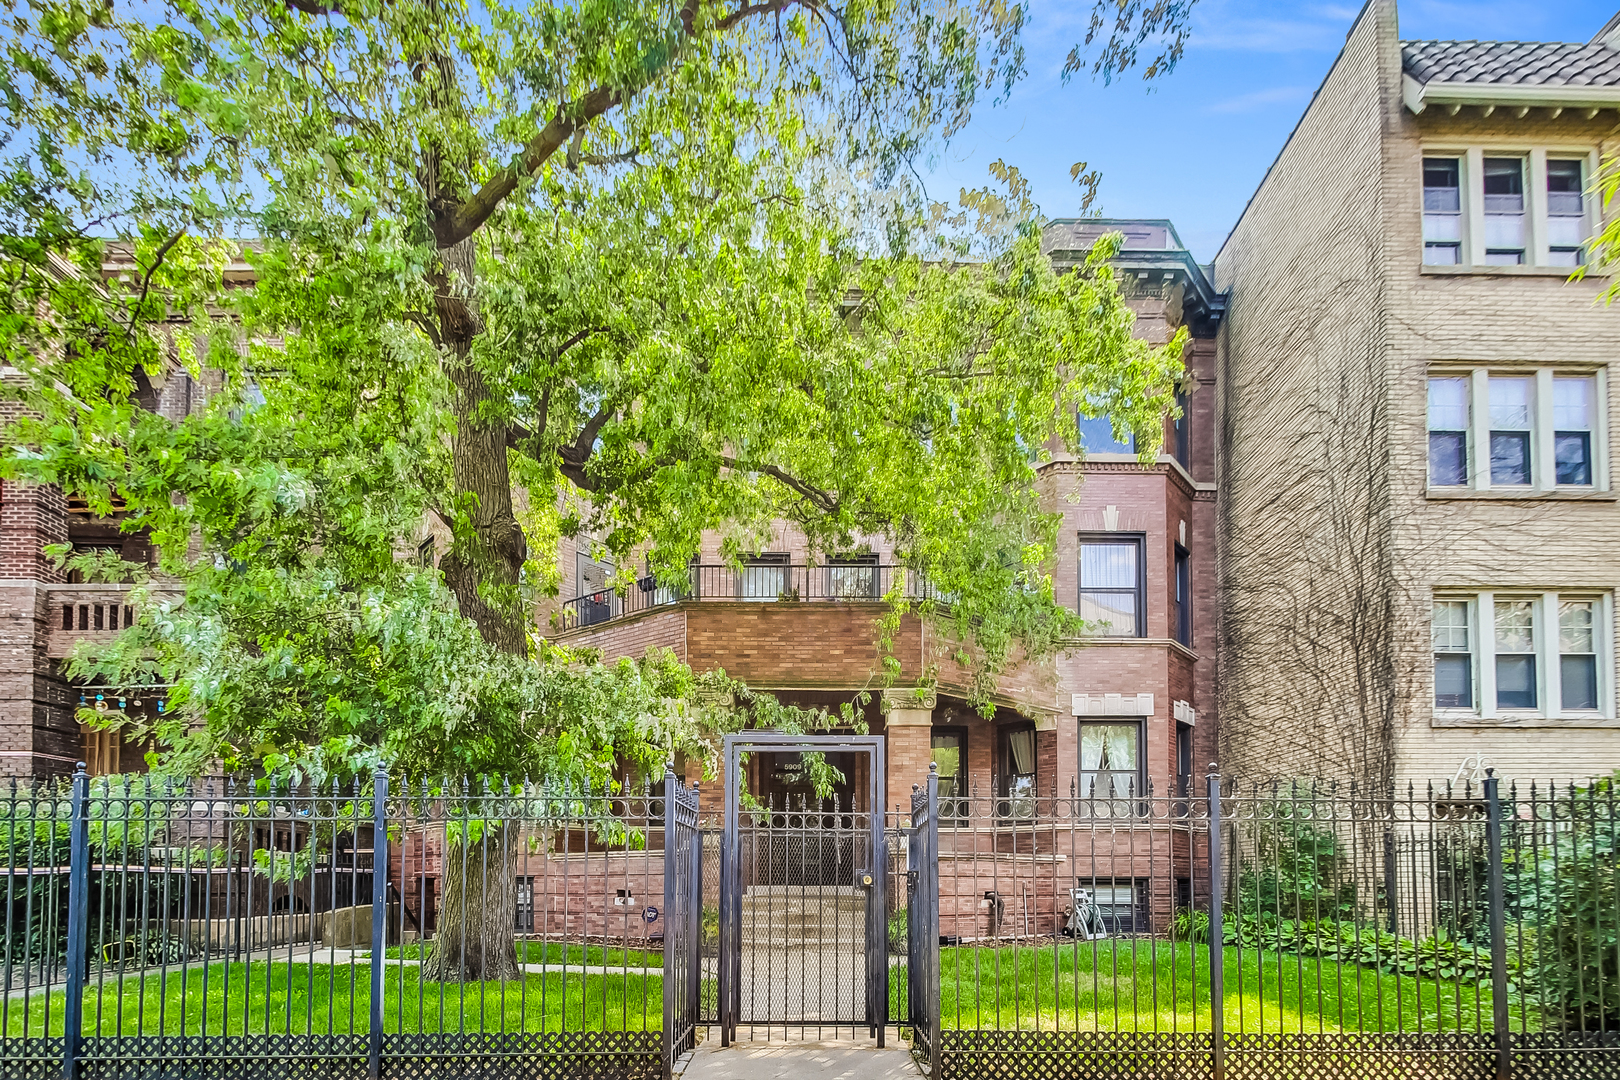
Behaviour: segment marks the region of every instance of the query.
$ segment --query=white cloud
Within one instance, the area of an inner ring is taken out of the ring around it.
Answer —
[[[1284,86],[1259,90],[1210,104],[1203,110],[1207,113],[1228,114],[1250,112],[1277,105],[1301,103],[1309,98],[1313,88],[1302,86]]]

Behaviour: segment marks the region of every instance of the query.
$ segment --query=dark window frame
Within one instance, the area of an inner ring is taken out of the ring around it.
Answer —
[[[1119,544],[1132,544],[1136,547],[1135,622],[1134,634],[1108,634],[1107,637],[1133,638],[1146,638],[1146,533],[1078,533],[1078,545],[1076,553],[1077,611],[1081,610],[1086,593],[1118,594],[1125,590],[1110,588],[1086,588],[1083,574],[1083,550],[1086,545]]]
[[[1034,802],[1038,797],[1039,761],[1038,729],[1033,721],[1019,721],[996,726],[995,787],[998,820],[1029,820],[1033,818]],[[1011,736],[1027,732],[1037,737],[1032,744],[1032,771],[1026,774],[1012,771]],[[1031,785],[1027,794],[1015,795],[1011,789],[1012,779],[1028,775]]]
[[[967,726],[952,724],[937,724],[930,727],[930,764],[933,760],[934,740],[939,735],[949,735],[959,738],[958,755],[958,774],[952,781],[958,789],[949,794],[942,790],[939,794],[939,824],[944,827],[964,825],[969,815],[971,791],[971,775],[969,771],[970,751],[970,732]],[[942,789],[945,777],[940,776]]]
[[[1175,396],[1175,402],[1180,414],[1174,421],[1174,457],[1182,466],[1190,471],[1190,414],[1188,410],[1189,396],[1185,390],[1178,390]]]
[[[1181,644],[1189,648],[1193,648],[1193,603],[1191,590],[1190,551],[1179,543],[1173,546],[1173,584],[1175,592],[1175,621],[1172,629],[1175,639]]]
[[[1103,771],[1085,769],[1083,761],[1083,732],[1086,727],[1113,727],[1134,726],[1136,730],[1136,753],[1134,798],[1141,801],[1145,796],[1147,783],[1145,738],[1146,734],[1146,719],[1140,716],[1114,717],[1088,716],[1078,722],[1076,726],[1077,777],[1089,771]],[[1085,800],[1095,797],[1090,793],[1081,790],[1080,799]],[[1106,770],[1117,775],[1125,770]],[[1121,795],[1115,801],[1125,801]]]

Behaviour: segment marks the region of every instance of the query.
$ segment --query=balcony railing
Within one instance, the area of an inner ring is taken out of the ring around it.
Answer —
[[[893,589],[898,574],[905,572],[905,596],[916,600],[932,596],[921,576],[898,565],[851,561],[812,565],[760,561],[738,567],[727,564],[701,564],[690,566],[685,586],[669,587],[648,576],[633,583],[621,594],[609,587],[564,601],[558,619],[561,630],[592,626],[642,611],[686,601],[713,601],[779,603],[812,602],[878,602]]]

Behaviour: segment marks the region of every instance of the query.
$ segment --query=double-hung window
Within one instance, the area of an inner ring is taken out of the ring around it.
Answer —
[[[1591,170],[1588,153],[1576,148],[1541,148],[1501,149],[1476,147],[1452,152],[1432,150],[1422,158],[1422,221],[1423,263],[1433,266],[1517,266],[1576,267],[1584,261],[1584,247],[1592,228],[1586,196]]]
[[[1546,162],[1547,182],[1547,213],[1546,236],[1548,248],[1548,264],[1555,266],[1575,267],[1583,261],[1583,245],[1587,235],[1584,191],[1585,186],[1583,161],[1576,159],[1550,159]]]
[[[1175,600],[1173,632],[1177,641],[1183,645],[1191,647],[1193,642],[1190,561],[1189,553],[1178,545],[1175,549]]]
[[[1432,265],[1458,265],[1464,261],[1462,249],[1463,231],[1460,172],[1460,161],[1456,158],[1426,158],[1423,162],[1423,219],[1424,263]]]
[[[1431,370],[1427,388],[1428,486],[1437,496],[1454,489],[1526,494],[1604,490],[1607,486],[1598,403],[1603,400],[1604,372],[1585,373],[1546,368],[1502,371],[1483,369]]]
[[[1142,539],[1118,538],[1084,538],[1079,544],[1079,615],[1090,624],[1095,635],[1106,637],[1139,637],[1144,635]]]
[[[1533,592],[1504,590],[1435,596],[1431,621],[1435,707],[1439,716],[1469,715],[1493,719],[1610,717],[1613,713],[1612,669],[1607,660],[1613,649],[1605,644],[1610,623],[1610,594]]]
[[[1518,265],[1526,262],[1527,233],[1525,208],[1524,159],[1517,157],[1488,157],[1483,159],[1484,223],[1485,261],[1486,265]]]

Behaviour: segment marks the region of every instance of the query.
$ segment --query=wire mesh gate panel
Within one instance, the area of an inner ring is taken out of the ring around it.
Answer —
[[[870,737],[757,735],[727,735],[725,742],[727,789],[720,918],[720,1021],[722,1041],[874,1036],[883,1045],[889,998],[885,898],[889,855],[884,824],[882,740]],[[829,752],[866,754],[869,786],[865,808],[853,799],[773,798],[742,805],[742,755]]]

